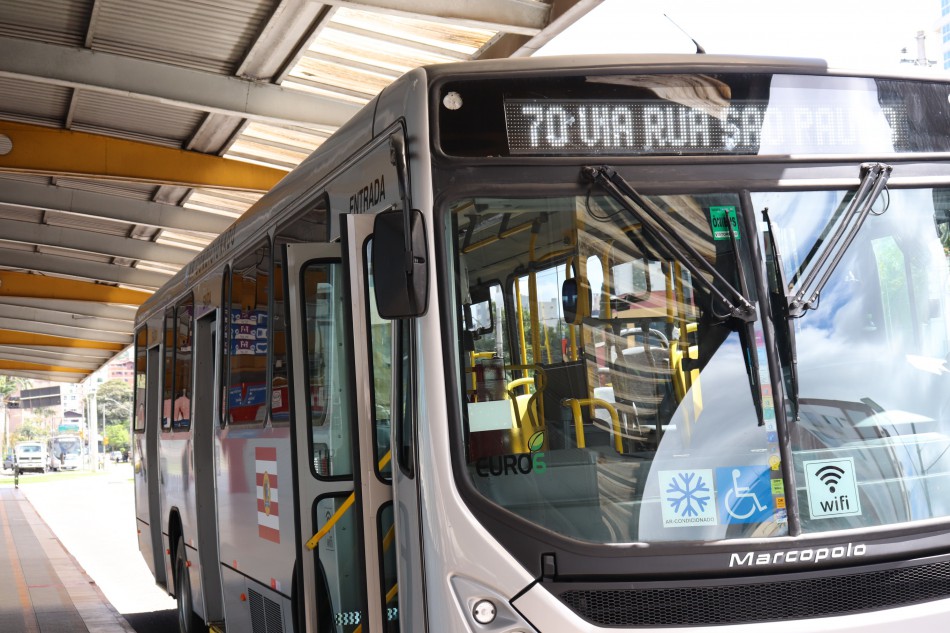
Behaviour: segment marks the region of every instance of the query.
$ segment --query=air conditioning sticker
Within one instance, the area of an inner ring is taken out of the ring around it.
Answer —
[[[811,519],[861,515],[861,508],[857,488],[853,458],[839,458],[837,459],[814,460],[803,462]]]
[[[717,525],[716,505],[712,470],[707,469],[689,470],[659,471],[659,478],[663,524],[664,527],[680,527],[710,525]]]

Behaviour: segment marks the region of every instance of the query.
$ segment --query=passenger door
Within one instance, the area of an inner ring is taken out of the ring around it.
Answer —
[[[366,273],[366,242],[372,230],[372,216],[343,216],[343,248],[338,244],[290,244],[286,246],[287,312],[290,328],[295,478],[295,500],[299,517],[298,564],[306,630],[321,633],[377,632],[398,630],[396,604],[394,564],[382,565],[392,537],[388,410],[391,389],[390,322],[370,317]]]

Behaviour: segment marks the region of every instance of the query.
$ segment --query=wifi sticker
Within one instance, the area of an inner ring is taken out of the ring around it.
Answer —
[[[810,461],[803,462],[805,474],[811,518],[824,518],[861,515],[861,509],[856,482],[853,458],[842,458]]]

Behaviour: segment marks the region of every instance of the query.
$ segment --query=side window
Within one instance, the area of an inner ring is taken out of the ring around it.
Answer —
[[[229,306],[230,306],[230,267],[225,267],[222,283],[221,293],[222,317],[222,327],[221,344],[217,345],[218,361],[222,370],[222,375],[219,387],[219,424],[223,427],[226,423],[228,416],[228,385],[229,337],[231,318]]]
[[[248,253],[234,262],[229,279],[229,307],[226,323],[226,344],[229,357],[227,367],[227,424],[263,423],[266,419],[267,407],[268,306],[270,269],[271,260],[269,243],[265,241]]]
[[[135,353],[134,396],[134,432],[144,432],[146,421],[145,412],[147,377],[147,348],[148,344],[147,325],[143,325],[136,334]]]
[[[326,238],[327,198],[325,194],[313,205],[312,209],[301,216],[295,218],[292,223],[278,229],[275,239],[272,258],[273,282],[272,303],[270,311],[271,331],[270,341],[271,349],[271,385],[270,396],[271,418],[273,422],[289,422],[288,353],[286,345],[285,284],[283,269],[283,245],[291,243],[314,242],[324,242]]]
[[[190,428],[191,420],[191,402],[193,355],[192,351],[193,339],[193,298],[190,297],[176,307],[175,332],[174,385],[172,416],[172,426],[174,430],[186,430]]]
[[[369,241],[363,256],[367,273],[366,299],[369,323],[367,324],[369,339],[370,365],[375,435],[374,447],[377,475],[386,480],[392,480],[390,452],[392,413],[392,404],[391,399],[393,372],[392,357],[392,334],[394,321],[385,320],[378,315],[375,297],[372,263],[372,242]]]
[[[412,477],[414,473],[414,422],[412,402],[413,394],[413,378],[410,357],[412,346],[412,334],[411,321],[396,321],[397,341],[396,356],[398,360],[397,370],[399,374],[393,377],[398,381],[399,387],[398,396],[400,400],[393,408],[398,418],[394,420],[398,434],[398,456],[400,466],[405,475]]]
[[[313,262],[301,270],[300,290],[302,294],[306,372],[309,395],[308,417],[312,441],[312,458],[315,474],[321,477],[347,477],[352,476],[350,411],[351,395],[348,391],[347,372],[350,346],[343,344],[346,339],[343,315],[342,266],[338,263]]]
[[[164,346],[162,391],[163,393],[161,426],[163,431],[170,431],[172,427],[172,409],[174,397],[174,362],[175,340],[175,322],[174,308],[168,308],[165,313],[164,322]]]
[[[162,421],[162,430],[188,430],[190,426],[191,411],[190,407],[192,371],[193,309],[193,300],[190,296],[175,308],[168,308],[165,313],[163,390]],[[144,412],[144,391],[143,398],[137,401]],[[142,353],[143,364],[145,351],[143,346]]]

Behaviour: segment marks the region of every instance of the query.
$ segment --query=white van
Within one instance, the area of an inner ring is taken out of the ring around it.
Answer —
[[[48,466],[48,452],[45,442],[35,441],[18,442],[15,446],[15,451],[16,463],[19,467],[20,471],[34,470],[42,472],[47,472]]]

